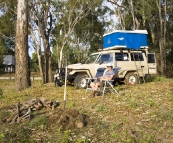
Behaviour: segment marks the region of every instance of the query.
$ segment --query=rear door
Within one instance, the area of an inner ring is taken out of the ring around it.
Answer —
[[[145,63],[147,63],[147,59],[145,55],[145,54],[140,51],[134,51],[136,52],[132,52],[130,53],[131,57],[131,61],[133,62],[134,68],[136,68],[137,71],[140,76],[141,77],[142,77],[146,74],[148,74],[148,65]]]
[[[148,62],[149,74],[156,74],[157,72],[156,67],[156,63],[155,54],[153,53],[148,53],[147,58]]]

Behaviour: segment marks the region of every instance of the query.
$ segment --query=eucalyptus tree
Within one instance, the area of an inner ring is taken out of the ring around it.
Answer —
[[[164,76],[166,75],[166,64],[167,66],[166,59],[166,52],[168,48],[168,43],[170,43],[170,40],[169,35],[171,36],[170,32],[167,30],[171,27],[172,23],[171,18],[173,5],[171,0],[163,0],[165,1],[159,0],[141,0],[135,1],[129,0],[131,1],[123,0],[106,0],[117,6],[115,8],[116,13],[118,16],[120,24],[122,29],[126,30],[130,30],[134,29],[131,27],[135,27],[135,29],[145,29],[148,31],[149,35],[149,40],[148,38],[150,49],[154,50],[157,54],[159,66],[158,67],[160,73]],[[134,23],[135,20],[135,25]]]
[[[63,55],[63,51],[66,45],[69,41],[70,40],[74,40],[75,35],[74,32],[75,27],[79,21],[80,21],[90,13],[96,6],[101,4],[102,2],[102,0],[68,0],[64,1],[60,1],[62,2],[56,1],[54,1],[54,7],[55,5],[56,9],[60,9],[60,12],[56,14],[56,15],[58,22],[55,28],[60,34],[59,38],[57,37],[59,40],[55,39],[61,43],[56,43],[57,46],[59,51],[59,64],[61,67],[62,63]]]
[[[32,41],[35,48],[37,52],[39,66],[40,74],[42,78],[42,82],[44,83],[51,82],[52,80],[52,65],[51,60],[50,41],[50,37],[52,26],[52,17],[51,4],[51,0],[31,0],[29,1],[30,13],[30,28]],[[44,51],[44,57],[45,61],[41,58],[42,56],[41,47],[43,47]],[[45,67],[44,65],[45,63]]]
[[[16,90],[20,91],[25,89],[29,87],[31,85],[30,78],[29,62],[28,47],[28,10],[27,8],[28,4],[28,0],[18,0],[17,7],[17,15],[16,32],[15,49],[15,56],[16,60],[15,69],[15,78]]]
[[[116,7],[118,10],[116,13],[121,23],[122,21],[122,24],[121,25],[124,30],[124,25],[123,27],[124,22],[123,19],[125,18],[121,17],[124,15],[120,15],[123,13],[120,12],[120,8],[123,9],[123,12],[127,12],[132,16],[132,20],[133,26],[130,28],[135,30],[140,28],[140,23],[137,17],[135,11],[136,13],[136,9],[134,7],[134,2],[136,1],[130,0],[131,1],[121,0],[123,1],[117,0],[106,0],[109,2],[116,6]]]
[[[111,18],[110,20],[107,19],[107,15],[111,15],[110,10],[109,8],[101,5],[97,5],[94,10],[90,13],[81,21],[77,24],[74,30],[75,35],[76,39],[76,43],[79,53],[79,60],[77,60],[81,62],[84,57],[88,55],[87,54],[98,51],[98,50],[103,48],[103,36],[106,31],[107,33],[107,27],[109,27],[111,22]]]

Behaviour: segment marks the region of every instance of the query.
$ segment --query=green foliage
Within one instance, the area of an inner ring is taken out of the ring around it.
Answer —
[[[37,126],[38,128],[39,129],[44,131],[46,128],[47,121],[47,117],[43,115],[43,116],[38,117],[40,118],[35,119],[28,123],[29,127],[32,127],[30,128]],[[35,112],[35,114],[36,114],[36,113]]]
[[[22,126],[23,125],[16,124],[12,124],[14,125],[10,125],[12,126],[10,127],[14,129],[15,127],[15,130],[11,130],[13,131],[6,129],[6,132],[4,134],[4,142],[15,142],[26,143],[28,142],[33,143],[34,141],[30,136],[32,132],[32,130]]]
[[[65,143],[69,142],[70,137],[71,133],[71,130],[68,130],[64,132],[62,139],[60,142],[61,143]]]
[[[91,139],[87,138],[84,136],[83,136],[77,140],[77,143],[86,143],[91,142]]]
[[[5,138],[4,134],[0,134],[0,142],[4,142],[4,138]]]
[[[157,76],[152,80],[155,82],[164,82],[169,80],[165,77],[161,76]]]
[[[4,97],[3,96],[3,92],[1,88],[0,90],[0,98]]]
[[[54,46],[53,61],[58,61],[59,57],[60,48],[62,47],[64,40],[65,39],[67,38],[67,42],[64,48],[63,53],[65,56],[68,55],[69,63],[70,64],[74,63],[81,62],[85,59],[87,55],[94,51],[98,51],[98,48],[102,48],[103,43],[102,38],[102,37],[104,33],[104,27],[106,24],[106,22],[100,20],[99,18],[104,16],[104,14],[108,11],[105,7],[101,7],[102,0],[91,1],[89,0],[85,1],[84,0],[80,1],[72,1],[54,2],[54,6],[55,6],[57,11],[62,11],[61,15],[57,15],[58,22],[52,32],[55,36],[56,37],[56,41],[51,41]],[[68,32],[72,30],[73,32],[67,37],[65,37]],[[81,15],[80,16],[81,6],[82,4],[83,12],[85,12]],[[75,18],[79,16],[80,15],[79,21]],[[88,13],[88,8],[90,8],[89,12]],[[58,65],[57,63],[54,65]],[[72,11],[73,8],[73,13]]]
[[[134,100],[136,99],[132,99],[131,98],[129,107],[132,108],[136,108],[138,105],[136,101]]]
[[[0,9],[1,13],[0,20],[0,37],[0,63],[1,65],[2,56],[5,54],[14,54],[14,49],[15,39],[14,41],[15,33],[15,27],[16,13],[13,11],[16,11],[16,7],[17,1],[14,1],[9,0],[5,1],[0,1]]]
[[[74,102],[70,102],[67,104],[68,105],[66,106],[71,108],[76,106],[76,103]]]
[[[103,105],[99,105],[98,110],[97,108],[96,112],[101,112],[107,108]]]
[[[38,58],[36,53],[33,53],[32,56],[32,58],[30,62],[30,70],[33,72],[38,72],[39,71],[38,62]]]
[[[173,119],[173,111],[171,108],[171,110],[159,112],[156,112],[156,115],[161,119],[159,120],[168,121],[170,120],[172,123]]]
[[[172,0],[163,1],[151,0],[142,0],[132,1],[122,0],[119,9],[117,5],[116,5],[115,11],[116,15],[118,15],[119,20],[121,20],[119,24],[114,27],[117,29],[130,30],[147,30],[148,34],[148,39],[149,51],[155,52],[156,53],[158,68],[157,69],[159,74],[162,74],[167,76],[172,77],[173,73],[167,72],[169,71],[167,70],[172,71],[173,53],[172,45],[173,34],[169,31],[173,30],[172,18],[169,16],[172,15]],[[136,22],[135,27],[133,24],[134,20]],[[132,2],[133,4],[134,12],[132,10]],[[132,13],[134,13],[134,17],[136,19],[133,19]],[[137,29],[137,25],[139,25],[138,29]],[[163,44],[161,40],[165,41],[163,42]],[[164,70],[163,70],[160,68],[164,68]],[[164,34],[162,33],[167,32]],[[163,29],[163,31],[160,30]],[[165,71],[166,68],[167,71]],[[160,12],[160,17],[159,15]],[[159,57],[164,57],[162,58]],[[159,66],[162,65],[161,67]]]

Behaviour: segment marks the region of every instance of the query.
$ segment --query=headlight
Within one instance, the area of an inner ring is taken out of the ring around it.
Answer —
[[[74,68],[68,68],[68,72],[71,72],[73,69]]]
[[[67,71],[68,75],[73,69],[72,68],[68,68]]]

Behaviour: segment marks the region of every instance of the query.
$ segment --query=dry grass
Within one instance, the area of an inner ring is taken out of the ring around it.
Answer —
[[[64,107],[64,99],[63,95],[64,91],[64,87],[54,87],[53,83],[41,85],[40,81],[34,81],[31,87],[21,92],[16,92],[14,88],[14,81],[0,81],[0,88],[2,92],[0,90],[0,109],[1,107],[0,116],[1,120],[0,122],[1,126],[0,131],[0,142],[48,142],[52,143],[59,142],[64,143],[69,142],[88,143],[86,142],[101,143],[99,142],[108,143],[122,142],[128,143],[135,142],[144,143],[148,142],[167,143],[173,142],[173,90],[173,80],[160,77],[158,77],[149,82],[143,84],[132,86],[123,85],[115,87],[122,96],[108,94],[103,97],[99,96],[92,98],[88,98],[88,93],[86,94],[84,89],[80,89],[76,90],[73,86],[67,85],[67,94],[66,109],[75,109],[82,113],[89,115],[88,125],[80,129],[70,129],[62,130],[61,126],[58,126],[54,115],[56,111],[45,109],[34,112],[32,120],[17,124],[6,124],[1,121],[10,115],[10,107],[17,104],[18,101],[23,102],[29,99],[43,97],[50,99],[58,100],[60,103],[59,109]]]

